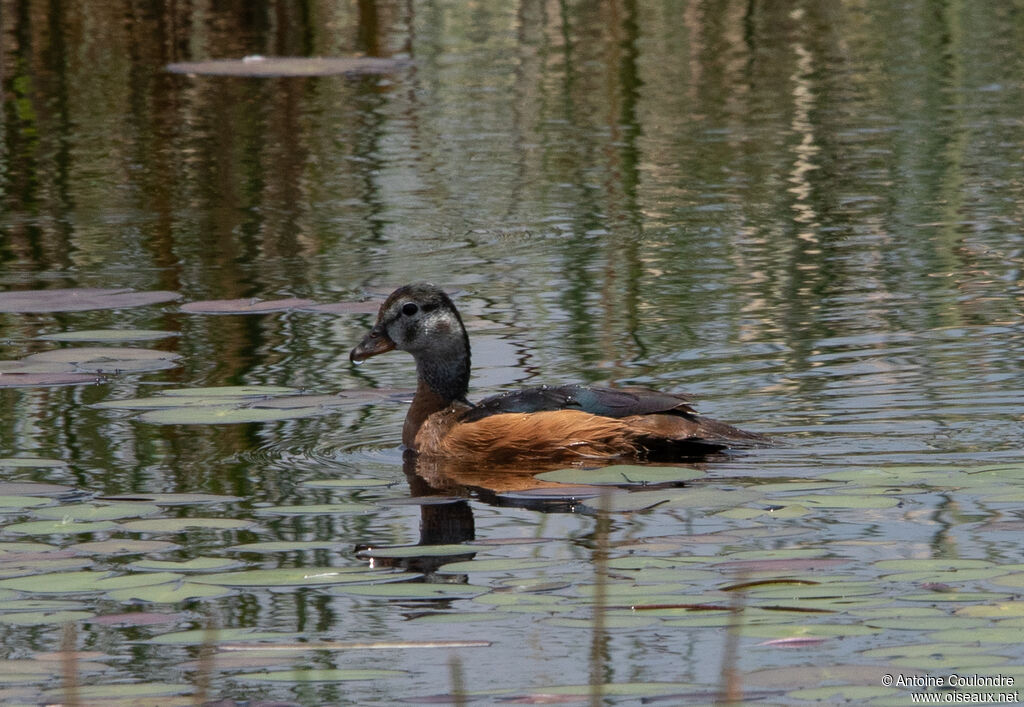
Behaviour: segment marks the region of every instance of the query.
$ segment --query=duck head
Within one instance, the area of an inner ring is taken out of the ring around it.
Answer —
[[[394,291],[381,306],[374,327],[350,353],[350,361],[356,365],[369,358],[395,349],[410,353],[415,359],[421,385],[426,384],[434,393],[448,401],[465,399],[468,388],[470,361],[470,347],[467,333],[457,309],[446,293],[435,285],[428,283],[417,283],[403,286]]]

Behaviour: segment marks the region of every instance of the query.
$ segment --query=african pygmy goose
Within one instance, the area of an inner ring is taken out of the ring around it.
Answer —
[[[491,396],[474,405],[467,398],[470,370],[470,341],[459,313],[448,295],[435,285],[421,282],[397,288],[382,305],[373,328],[349,355],[353,364],[395,349],[410,353],[415,358],[419,382],[404,424],[402,444],[419,454],[472,460],[507,462],[519,459],[559,461],[624,458],[655,459],[683,459],[700,457],[729,448],[764,446],[768,439],[696,414],[686,396],[645,389],[616,389],[575,385],[532,387]]]

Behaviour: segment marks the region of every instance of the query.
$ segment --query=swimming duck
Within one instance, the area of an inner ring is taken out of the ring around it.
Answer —
[[[402,441],[406,448],[422,455],[504,462],[523,459],[555,461],[616,459],[620,457],[674,459],[701,457],[727,448],[761,446],[769,442],[766,438],[696,414],[686,396],[645,389],[617,389],[577,385],[539,386],[495,395],[473,404],[467,398],[470,375],[470,341],[461,317],[449,296],[434,284],[418,283],[399,287],[382,304],[374,327],[349,354],[354,365],[397,348],[414,356],[419,383],[404,423]]]

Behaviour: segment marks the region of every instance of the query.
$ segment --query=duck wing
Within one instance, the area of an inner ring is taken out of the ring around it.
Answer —
[[[560,386],[537,386],[500,394],[486,398],[459,415],[459,422],[470,423],[508,413],[533,413],[573,410],[622,421],[620,431],[633,438],[633,444],[650,456],[661,457],[698,456],[729,448],[769,446],[772,442],[767,438],[697,414],[690,405],[688,396],[638,388],[614,389],[573,384]]]
[[[465,422],[475,422],[495,414],[512,413],[526,413],[562,410],[578,410],[603,417],[620,418],[638,415],[662,414],[694,414],[686,396],[645,389],[615,389],[571,384],[560,386],[539,386],[503,393],[486,398],[464,413],[459,420]]]

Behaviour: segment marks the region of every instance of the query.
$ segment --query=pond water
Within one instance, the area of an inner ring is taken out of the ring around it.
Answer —
[[[855,701],[905,705],[913,692],[948,688],[951,674],[977,680],[956,690],[1013,692],[1023,679],[1024,329],[1024,10],[1017,3],[907,2],[423,3],[49,3],[0,0],[0,204],[0,701],[178,705],[219,700],[344,704],[477,700],[705,703],[724,693],[751,702]],[[457,301],[473,342],[473,398],[527,384],[583,382],[692,392],[699,412],[774,437],[777,445],[670,468],[622,468],[607,497],[484,466],[455,467],[402,460],[401,427],[416,372],[406,354],[388,354],[356,369],[347,360],[388,291],[419,279],[442,283]],[[252,56],[349,57],[364,54],[393,60],[328,76],[258,77],[167,72],[168,63]]]

